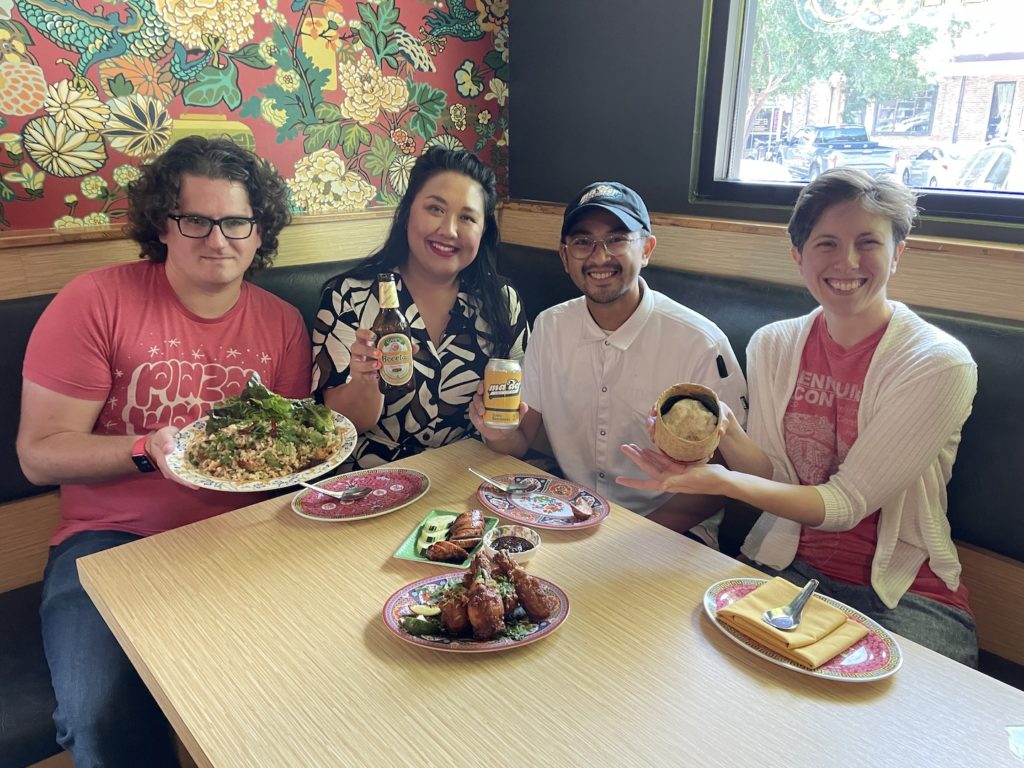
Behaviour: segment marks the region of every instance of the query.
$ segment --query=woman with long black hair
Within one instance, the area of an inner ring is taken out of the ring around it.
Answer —
[[[313,328],[313,386],[329,407],[348,416],[362,434],[353,455],[341,469],[369,468],[472,435],[467,410],[489,357],[521,359],[529,331],[520,298],[512,284],[496,272],[498,233],[496,215],[497,193],[495,175],[473,153],[434,147],[419,158],[412,170],[408,187],[396,211],[390,232],[383,247],[349,272],[328,281]],[[413,341],[418,347],[414,359],[416,388],[410,392],[381,395],[377,384],[380,358],[370,327],[379,310],[377,276],[383,272],[395,272],[400,310],[410,324]]]

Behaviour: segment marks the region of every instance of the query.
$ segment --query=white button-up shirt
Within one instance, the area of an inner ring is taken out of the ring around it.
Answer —
[[[593,489],[617,503],[645,517],[670,498],[670,494],[647,492],[616,484],[617,475],[640,476],[640,471],[619,449],[624,442],[653,447],[646,428],[646,417],[662,391],[673,384],[685,382],[707,385],[745,422],[746,408],[746,381],[726,336],[713,322],[648,287],[641,277],[642,297],[638,308],[622,326],[610,333],[600,328],[589,314],[584,296],[547,309],[538,316],[525,356],[522,397],[529,406],[542,414],[545,431],[557,461],[568,479]]]

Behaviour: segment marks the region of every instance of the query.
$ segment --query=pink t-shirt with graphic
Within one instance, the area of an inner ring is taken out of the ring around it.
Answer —
[[[271,390],[288,397],[306,397],[310,389],[310,341],[298,310],[264,290],[244,282],[237,305],[219,319],[200,318],[183,307],[167,280],[163,265],[142,261],[93,271],[75,278],[57,295],[40,318],[30,338],[23,367],[24,378],[67,397],[105,401],[92,431],[96,435],[144,435],[170,424],[182,428],[203,415],[211,405],[239,392],[254,372]],[[189,489],[163,478],[160,473],[141,473],[102,483],[64,485],[61,489],[62,519],[50,540],[54,545],[83,530],[120,530],[147,536],[255,502],[266,496]]]
[[[802,353],[796,384],[784,417],[783,426],[787,453],[803,485],[823,485],[838,469],[858,436],[858,411],[865,377],[876,348],[886,330],[887,325],[847,350],[830,337],[823,314],[815,319]],[[876,510],[848,531],[832,532],[803,527],[796,557],[828,576],[854,584],[868,585],[877,541],[877,526],[880,512]],[[925,563],[921,568],[910,591],[968,611],[967,591],[962,583],[955,593],[950,591]]]

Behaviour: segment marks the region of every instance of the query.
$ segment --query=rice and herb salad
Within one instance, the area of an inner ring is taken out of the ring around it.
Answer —
[[[215,478],[239,482],[270,480],[297,472],[323,462],[340,447],[344,437],[337,431],[332,410],[309,399],[291,400],[272,393],[254,377],[239,395],[231,397],[210,409],[205,434],[186,449],[186,459],[196,470]]]

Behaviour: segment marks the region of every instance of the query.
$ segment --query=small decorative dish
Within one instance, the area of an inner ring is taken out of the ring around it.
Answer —
[[[521,564],[526,563],[541,548],[541,536],[531,528],[520,525],[501,525],[490,529],[483,538],[483,546],[488,556],[493,557],[497,550],[503,550],[517,562]]]

